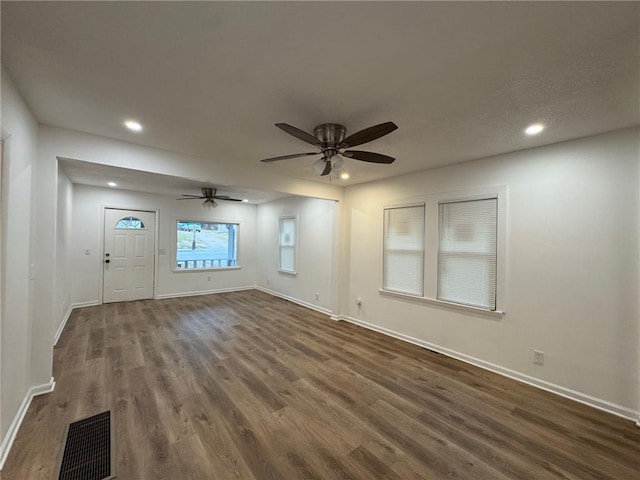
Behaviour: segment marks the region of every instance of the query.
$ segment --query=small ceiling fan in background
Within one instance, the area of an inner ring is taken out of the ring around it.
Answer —
[[[243,200],[234,198],[224,195],[216,195],[217,189],[211,188],[202,188],[202,195],[200,196],[183,194],[178,200],[185,200],[204,199],[202,205],[207,206],[213,208],[217,206],[217,202],[214,200],[220,200],[238,202],[242,202]]]
[[[344,160],[340,157],[345,157],[372,163],[385,164],[392,164],[396,159],[379,153],[356,150],[344,150],[375,140],[392,132],[398,128],[393,122],[387,122],[364,129],[346,137],[346,129],[343,125],[331,123],[322,124],[314,128],[314,135],[309,134],[297,128],[285,123],[274,124],[287,133],[320,149],[320,152],[310,152],[287,155],[264,159],[260,162],[271,162],[313,155],[323,154],[322,158],[313,163],[313,169],[322,176],[328,175],[333,171],[339,171],[343,168]]]

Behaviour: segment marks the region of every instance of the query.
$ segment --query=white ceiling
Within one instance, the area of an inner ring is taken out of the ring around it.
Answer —
[[[289,176],[324,181],[310,170],[315,156],[262,165],[260,158],[310,151],[310,146],[273,127],[276,122],[286,122],[309,132],[319,123],[342,122],[350,133],[384,121],[395,121],[400,130],[360,148],[397,157],[393,166],[375,165],[347,160],[352,179],[342,184],[358,183],[565,140],[639,124],[639,2],[472,2],[468,3],[370,2],[2,2],[2,61],[40,122],[110,137]],[[548,128],[538,137],[526,137],[521,131],[532,122],[544,122]],[[122,128],[123,119],[138,119],[146,128],[138,135]]]

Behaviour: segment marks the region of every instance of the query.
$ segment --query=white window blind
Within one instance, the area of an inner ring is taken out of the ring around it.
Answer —
[[[296,217],[280,217],[279,234],[279,269],[288,272],[296,272]]]
[[[415,295],[423,295],[424,248],[425,212],[424,204],[416,206],[385,208],[384,212],[383,283],[383,289]]]
[[[493,198],[439,204],[438,284],[437,299],[492,310],[496,309],[497,236],[497,198]]]

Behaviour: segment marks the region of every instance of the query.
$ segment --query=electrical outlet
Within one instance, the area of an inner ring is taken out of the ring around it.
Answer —
[[[544,365],[544,352],[536,350],[534,350],[533,361],[534,364],[539,365]]]
[[[320,295],[319,293],[315,293],[315,300],[318,301],[319,301]]]
[[[211,281],[211,277],[212,278],[209,274],[207,277],[207,281]]]
[[[85,249],[84,251],[84,255],[90,255],[90,249]]]
[[[267,285],[270,285],[270,279],[267,279],[266,282]]]
[[[355,304],[359,307],[363,306],[362,305],[362,300],[359,296],[357,299],[356,297]]]

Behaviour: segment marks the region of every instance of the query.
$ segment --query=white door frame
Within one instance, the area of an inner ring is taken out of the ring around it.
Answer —
[[[105,256],[105,231],[104,227],[106,210],[111,209],[133,211],[138,211],[154,213],[155,217],[154,236],[154,249],[153,253],[154,257],[154,269],[153,292],[153,298],[156,299],[156,290],[155,288],[158,283],[158,274],[159,270],[158,266],[159,260],[158,248],[159,228],[159,209],[148,209],[136,207],[131,207],[119,205],[108,205],[102,204],[101,207],[100,235],[101,249],[101,254],[99,260],[101,265],[100,286],[100,304],[104,304],[104,268],[103,264]]]

